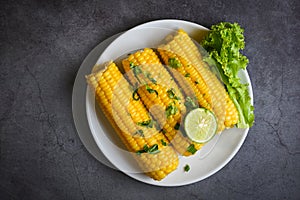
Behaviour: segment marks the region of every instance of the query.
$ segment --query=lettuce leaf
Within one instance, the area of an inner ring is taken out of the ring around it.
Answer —
[[[225,85],[229,95],[233,101],[239,113],[239,120],[237,126],[239,128],[247,128],[252,126],[254,122],[254,108],[251,103],[251,99],[247,88],[247,84],[242,84],[238,75],[239,70],[245,70],[249,61],[248,61],[247,57],[241,54],[240,50],[244,49],[245,45],[243,32],[245,31],[236,23],[222,22],[212,26],[209,34],[205,38],[202,42],[202,45],[206,50],[209,54],[210,57],[204,58],[207,63],[216,65],[219,70],[220,76]]]

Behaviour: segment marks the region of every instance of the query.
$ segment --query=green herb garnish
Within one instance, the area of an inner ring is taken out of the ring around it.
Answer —
[[[192,98],[188,96],[187,98],[186,96],[186,100],[184,104],[188,109],[192,110],[199,107],[197,105],[195,102]]]
[[[146,153],[148,151],[149,147],[148,148],[147,144],[145,144],[142,150],[138,150],[136,153],[139,155],[142,153]]]
[[[151,120],[146,120],[148,121],[137,122],[136,124],[140,126],[143,126],[148,128],[152,128],[153,126],[153,121]]]
[[[187,172],[190,170],[190,167],[187,163],[184,168],[184,171]]]
[[[158,146],[159,145],[155,144],[150,147],[149,148],[147,144],[145,145],[144,145],[143,149],[136,152],[138,155],[143,154],[141,153],[146,153],[155,154],[161,152],[158,150]]]
[[[174,127],[175,130],[179,130],[180,125],[181,124],[177,123],[176,124]]]
[[[159,93],[155,90],[151,88],[146,84],[146,90],[151,94],[152,93],[156,93],[157,96],[158,94]]]
[[[195,81],[195,84],[199,84],[199,82],[197,81]]]
[[[166,146],[168,144],[162,139],[161,138],[161,142],[163,146]]]
[[[194,154],[198,151],[197,150],[194,145],[195,144],[190,144],[188,148],[187,147],[187,151],[193,154]]]
[[[130,69],[133,69],[134,75],[137,75],[142,73],[142,71],[140,67],[133,64],[133,62],[130,62]]]
[[[144,75],[153,83],[155,84],[158,82],[152,77],[150,76],[152,75],[148,72],[147,71]]]
[[[133,62],[130,62],[130,69],[132,69],[136,67]]]
[[[142,69],[138,66],[134,65],[134,63],[132,62],[130,62],[130,69],[132,69],[134,74],[140,84],[141,82],[141,81],[138,76],[139,74],[143,73]]]
[[[190,73],[186,73],[188,74],[185,74],[185,77],[190,77]]]
[[[168,97],[171,99],[180,100],[180,98],[175,95],[175,92],[173,88],[172,88],[168,90],[167,91]]]
[[[174,89],[173,88],[168,90],[167,91],[168,96],[170,99],[174,99],[176,97]]]
[[[164,134],[166,134],[166,130],[162,129],[161,132]]]
[[[175,115],[178,111],[178,108],[174,105],[173,104],[175,103],[170,103],[166,109],[166,114],[167,118],[171,116],[171,115]]]
[[[169,58],[168,62],[170,67],[177,69],[177,68],[181,67],[181,63],[179,63],[179,61],[175,58]]]
[[[156,144],[155,143],[152,147],[151,146],[147,152],[151,154],[155,154],[160,152],[158,149],[158,145]]]
[[[137,130],[134,134],[135,136],[137,134],[141,136],[142,137],[144,137],[143,130],[139,129],[141,130]]]
[[[137,92],[138,90],[139,89],[135,89],[132,95],[133,100],[138,101],[140,98]]]

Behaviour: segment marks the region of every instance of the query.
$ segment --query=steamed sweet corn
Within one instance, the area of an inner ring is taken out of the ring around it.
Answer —
[[[147,111],[139,97],[139,95],[134,92],[134,90],[120,72],[116,65],[112,62],[107,65],[105,70],[93,73],[87,76],[87,81],[91,87],[94,89],[97,102],[111,124],[127,148],[134,156],[143,172],[155,180],[160,180],[176,169],[178,165],[178,157],[176,153],[170,145],[168,140],[163,133],[157,130],[152,118]]]
[[[204,145],[195,143],[194,143],[185,136],[180,128],[181,122],[186,112],[186,108],[184,104],[185,101],[183,96],[176,83],[170,75],[168,71],[164,68],[155,52],[151,49],[147,48],[130,55],[128,58],[123,60],[122,63],[127,76],[131,83],[131,84],[136,86],[138,94],[145,105],[150,111],[165,135],[179,153],[186,156],[192,155]]]
[[[107,64],[105,69],[100,71],[95,71],[86,77],[89,84],[95,92],[95,96],[99,106],[126,147],[128,151],[132,154],[143,172],[155,180],[161,180],[178,167],[178,156],[176,151],[180,154],[186,156],[192,155],[204,145],[191,141],[185,134],[183,123],[186,113],[198,106],[211,110],[215,114],[218,124],[218,132],[222,131],[226,127],[233,127],[238,121],[238,112],[233,102],[230,98],[223,85],[209,67],[203,60],[199,50],[190,37],[183,30],[179,30],[175,35],[168,35],[164,44],[158,47],[158,53],[148,48],[135,52],[122,61],[125,74],[121,73],[115,63],[111,62]],[[163,63],[171,67],[166,67],[162,65],[160,57]]]
[[[189,83],[193,90],[197,98],[200,105],[205,108],[212,110],[215,114],[218,120],[218,132],[222,131],[226,127],[232,127],[237,123],[238,119],[238,114],[237,110],[222,84],[216,76],[212,73],[208,67],[203,61],[200,53],[197,47],[190,38],[183,30],[179,30],[175,36],[169,35],[167,38],[167,43],[159,47],[158,50],[164,62],[182,75],[182,77],[184,76]],[[183,81],[178,80],[179,84]]]

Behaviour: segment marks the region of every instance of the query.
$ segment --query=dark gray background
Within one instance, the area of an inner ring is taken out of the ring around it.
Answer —
[[[300,115],[299,24],[299,1],[220,1],[216,0],[182,1],[157,1],[153,3],[141,0],[123,1],[55,1],[33,1],[28,2],[0,1],[0,41],[1,49],[0,98],[1,102],[0,113],[0,142],[1,147],[0,162],[0,199],[173,199],[300,199]],[[119,172],[102,165],[89,154],[80,141],[73,124],[71,105],[72,86],[79,66],[86,56],[95,46],[108,37],[149,20],[171,18],[189,20],[208,27],[220,21],[238,22],[245,28],[246,46],[244,53],[251,60],[248,69],[254,89],[256,122],[241,149],[231,162],[220,171],[206,180],[187,186],[172,188],[157,187],[138,182]]]

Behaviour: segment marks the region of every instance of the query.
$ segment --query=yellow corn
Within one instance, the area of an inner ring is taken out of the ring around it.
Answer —
[[[151,49],[147,48],[130,55],[128,58],[123,60],[122,63],[128,77],[132,85],[136,85],[137,91],[146,107],[148,108],[155,118],[165,134],[165,135],[179,153],[186,156],[192,155],[196,151],[198,150],[204,145],[193,142],[183,135],[179,127],[183,118],[186,113],[186,109],[184,103],[184,98],[179,89],[176,83],[171,76],[168,71],[164,68],[155,52]]]
[[[179,56],[178,54],[170,50],[163,50],[171,47],[167,46],[158,49],[159,52],[162,58],[162,59],[166,65],[171,66],[171,62],[176,62],[181,67],[175,68],[177,70],[169,70],[176,79],[178,82],[180,86],[185,88],[187,82],[189,87],[191,87],[201,106],[207,109],[211,109],[211,101],[210,92],[208,89],[207,85],[203,79],[201,75],[192,64],[188,60],[184,58],[184,54]],[[186,96],[188,96],[193,95],[193,94],[186,94]],[[183,90],[184,92],[187,90]]]
[[[237,125],[237,123],[239,119],[238,112],[233,102],[227,93],[226,94],[226,110],[225,123],[224,121],[225,127],[233,127],[236,123]]]
[[[218,132],[222,131],[225,127],[231,127],[238,122],[238,113],[232,101],[226,91],[223,85],[219,80],[210,70],[207,65],[203,62],[202,57],[197,47],[193,42],[189,36],[183,30],[179,30],[175,36],[169,35],[167,38],[168,42],[158,48],[159,53],[166,64],[171,65],[170,59],[174,59],[179,63],[179,67],[175,68],[182,76],[187,76],[186,79],[189,83],[193,90],[201,106],[211,110],[214,112],[218,120]]]
[[[94,89],[97,102],[107,118],[127,148],[134,156],[143,172],[155,180],[160,180],[176,169],[178,165],[178,157],[176,153],[170,145],[167,139],[162,132],[158,131],[155,126],[151,126],[145,122],[149,122],[153,121],[143,104],[138,98],[136,93],[134,97],[131,87],[127,81],[123,76],[116,65],[112,62],[107,65],[105,70],[96,72],[86,76],[88,84]],[[143,121],[145,125],[140,125]],[[153,150],[149,150],[152,146]]]

